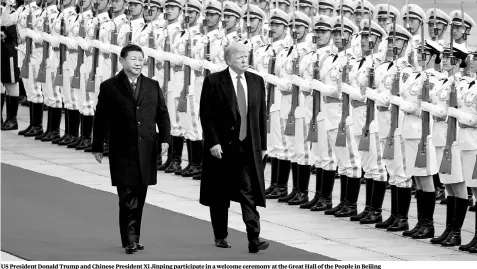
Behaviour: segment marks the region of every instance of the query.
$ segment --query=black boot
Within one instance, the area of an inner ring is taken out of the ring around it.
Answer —
[[[335,179],[335,175],[336,171],[334,171],[326,170],[322,169],[322,175],[321,194],[321,198],[311,209],[311,211],[323,211],[328,210],[332,208],[332,192],[334,187]]]
[[[397,187],[394,185],[390,185],[391,187],[391,215],[384,221],[376,224],[374,228],[381,229],[386,229],[392,225],[396,219],[397,215],[398,202],[397,191]]]
[[[358,200],[361,183],[361,178],[354,178],[348,177],[346,194],[345,199],[345,204],[342,208],[342,209],[335,213],[334,216],[337,217],[349,217],[357,215],[357,200]]]
[[[192,158],[191,140],[187,139],[184,141],[186,142],[186,146],[188,158],[188,165],[182,169],[177,170],[173,173],[176,175],[180,175],[181,176],[190,169],[193,164],[194,164]]]
[[[289,206],[290,205],[300,205],[308,202],[309,198],[308,197],[308,190],[311,173],[311,169],[310,165],[298,165],[298,193],[292,200],[288,201]]]
[[[398,214],[395,221],[391,226],[387,228],[387,231],[394,232],[400,231],[404,231],[409,229],[408,218],[408,214],[411,201],[412,192],[411,188],[399,188],[398,186],[397,190],[398,198]]]
[[[52,113],[51,120],[50,131],[46,136],[41,139],[42,142],[50,142],[55,139],[60,137],[60,127],[62,115],[62,109],[60,108],[51,108]]]
[[[324,214],[327,215],[333,215],[337,212],[341,210],[345,204],[346,193],[347,187],[348,179],[346,176],[342,175],[340,175],[340,203],[336,206],[330,209],[324,211]]]
[[[170,165],[172,161],[173,149],[173,145],[172,142],[168,149],[167,156],[167,160],[156,168],[158,169],[156,170],[163,171]],[[162,156],[161,157],[162,159]]]
[[[64,111],[65,115],[64,119],[65,119],[64,123],[64,127],[65,131],[64,130],[64,135],[58,138],[52,140],[52,144],[60,144],[58,143],[66,139],[70,136],[69,123],[70,115],[69,117],[70,111],[71,110],[65,109]]]
[[[316,178],[315,193],[314,198],[308,202],[300,205],[300,208],[305,209],[310,209],[315,205],[316,205],[320,198],[321,193],[322,181],[322,169],[320,168],[316,168],[315,171]]]
[[[353,221],[359,221],[368,215],[370,211],[372,206],[371,205],[372,196],[374,181],[373,179],[366,179],[368,178],[365,179],[366,183],[366,196],[365,207],[363,211],[355,216],[350,217],[350,220]]]
[[[81,117],[79,110],[69,110],[68,115],[68,130],[69,136],[63,140],[58,143],[58,145],[63,146],[68,145],[78,139],[79,133],[80,116]]]
[[[278,175],[278,159],[276,158],[270,157],[271,169],[271,183],[269,187],[265,190],[265,194],[267,195],[273,192],[273,190],[277,187]]]
[[[183,177],[193,177],[202,173],[202,166],[203,146],[203,142],[204,141],[201,140],[197,141],[191,141],[191,149],[192,153],[191,155],[192,161],[192,165],[190,169],[182,174]]]
[[[465,245],[461,245],[459,248],[459,250],[464,251],[470,251],[470,249],[474,247],[474,248],[477,247],[477,214],[474,214],[475,220],[475,225],[474,236],[472,240],[467,244]],[[477,206],[477,203],[476,204]]]
[[[165,173],[173,173],[181,169],[182,156],[184,141],[184,137],[178,136],[172,136],[173,152],[172,161],[170,165],[166,168]]]
[[[23,135],[26,137],[35,137],[40,135],[44,133],[42,123],[43,125],[43,103],[31,103],[32,114],[33,118],[33,124],[32,128],[28,132]]]
[[[421,214],[422,218],[422,224],[418,232],[414,233],[412,236],[413,239],[424,239],[433,238],[435,233],[434,225],[433,220],[433,215],[435,210],[436,192],[424,192],[424,190],[421,194],[422,204],[421,202],[422,210]]]
[[[454,217],[451,226],[451,230],[449,234],[445,240],[440,244],[445,247],[460,246],[461,242],[461,229],[463,225],[465,218],[468,206],[468,199],[456,198],[455,205]]]
[[[51,130],[51,121],[52,113],[52,108],[47,106],[43,106],[43,107],[47,107],[47,127],[43,134],[36,136],[35,135],[35,140],[40,140],[48,135],[48,134]]]
[[[449,234],[451,230],[451,225],[454,217],[455,211],[455,209],[456,197],[452,196],[447,196],[446,213],[446,228],[442,234],[438,237],[435,237],[429,241],[433,244],[440,244],[444,241],[445,241]]]
[[[298,164],[296,163],[291,163],[292,179],[293,188],[291,192],[287,195],[278,199],[278,202],[282,202],[287,203],[297,195],[298,191]]]
[[[373,188],[371,200],[371,207],[369,212],[368,215],[360,220],[360,224],[373,224],[382,222],[382,205],[384,200],[386,189],[386,183],[388,182],[380,181],[374,181],[373,184]]]
[[[28,102],[29,112],[29,126],[25,129],[18,132],[18,135],[24,135],[32,129],[34,124],[34,120],[32,104],[31,102]]]
[[[17,130],[18,128],[17,116],[18,110],[18,105],[19,97],[13,96],[7,96],[6,103],[6,109],[7,117],[1,128],[2,131],[6,131]]]
[[[83,116],[83,125],[81,137],[82,137],[81,142],[74,148],[77,150],[84,150],[89,147],[90,147],[92,143],[91,138],[93,124],[94,120],[94,116],[85,116],[87,115]]]
[[[278,165],[277,182],[277,186],[271,193],[266,195],[266,199],[278,199],[283,197],[287,195],[287,186],[289,178],[289,176],[291,168],[291,162],[287,160],[282,160],[278,159]]]
[[[423,199],[422,195],[423,191],[421,190],[417,190],[416,193],[415,198],[416,196],[417,212],[417,217],[418,221],[414,228],[410,230],[406,231],[404,231],[402,235],[405,237],[411,237],[420,230],[421,226],[424,224],[423,215],[422,217],[423,211]]]
[[[79,130],[79,134],[78,138],[74,140],[68,144],[67,143],[67,148],[74,148],[74,149],[81,143],[84,138],[83,136],[84,130],[84,120],[85,116],[84,115],[80,113],[79,119],[80,118]]]

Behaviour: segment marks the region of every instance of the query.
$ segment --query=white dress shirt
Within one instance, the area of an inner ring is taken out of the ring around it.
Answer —
[[[240,75],[241,77],[241,83],[243,87],[245,95],[245,102],[247,110],[248,112],[248,91],[246,78],[244,73]],[[235,92],[237,98],[237,78],[238,74],[229,67],[228,69],[231,77]]]

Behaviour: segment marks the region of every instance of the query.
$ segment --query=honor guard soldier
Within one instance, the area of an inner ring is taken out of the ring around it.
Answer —
[[[290,10],[291,3],[290,0],[275,0],[277,1],[272,1],[273,6],[275,9],[279,9],[287,13],[287,15]]]
[[[454,10],[449,15],[452,20],[453,28],[452,34],[454,38],[454,42],[458,44],[461,44],[466,43],[467,37],[470,33],[471,29],[476,27],[476,23],[475,22],[468,14],[464,12],[464,15],[462,15],[463,11],[459,10]],[[464,26],[462,26],[462,19],[464,22]]]
[[[315,195],[313,199],[306,203],[301,203],[300,208],[307,209],[311,209],[311,211],[322,211],[331,207],[331,197],[325,196],[322,191],[323,185],[330,182],[323,183],[323,169],[328,167],[334,157],[330,148],[328,148],[328,139],[326,134],[324,122],[325,118],[321,107],[323,107],[323,98],[318,90],[311,87],[309,81],[314,79],[323,81],[324,73],[320,71],[326,59],[332,56],[331,48],[330,44],[332,27],[332,18],[324,15],[317,15],[313,20],[313,32],[315,41],[313,44],[314,51],[304,56],[300,64],[300,69],[303,79],[294,75],[293,79],[300,82],[300,89],[312,91],[312,95],[308,97],[307,118],[305,119],[308,124],[308,132],[305,139],[311,143],[311,156],[312,166],[316,167],[316,184]]]
[[[392,96],[391,103],[399,106],[400,110],[404,113],[402,129],[406,131],[401,134],[404,140],[406,175],[415,177],[417,190],[416,194],[418,213],[418,222],[414,228],[409,231],[405,231],[403,235],[418,239],[432,238],[434,234],[433,216],[435,207],[436,194],[433,182],[433,176],[438,172],[437,159],[433,142],[431,128],[431,120],[428,112],[423,112],[419,109],[421,100],[429,100],[429,92],[444,76],[439,72],[434,69],[436,62],[440,62],[439,54],[443,51],[438,43],[425,40],[424,45],[419,47],[418,54],[418,63],[424,71],[411,74],[400,90],[400,97]]]
[[[358,145],[362,168],[363,168],[366,187],[365,209],[359,214],[350,218],[351,221],[359,221],[363,224],[375,223],[382,221],[381,213],[386,187],[387,176],[382,157],[382,150],[379,137],[378,124],[375,118],[374,102],[365,102],[366,96],[366,89],[374,87],[375,67],[381,64],[382,57],[378,50],[380,42],[386,37],[386,31],[369,18],[361,20],[359,37],[363,54],[363,58],[355,63],[352,67],[349,74],[350,80],[349,84],[343,83],[342,91],[348,94],[351,101],[354,133],[353,135]]]
[[[288,32],[288,15],[285,11],[278,9],[274,9],[270,11],[270,32],[272,43],[257,50],[255,61],[255,70],[262,75],[267,82],[267,110],[269,119],[269,128],[267,152],[271,165],[271,184],[266,190],[266,199],[277,199],[287,194],[287,185],[290,169],[290,162],[286,153],[286,145],[284,142],[284,120],[280,119],[281,102],[282,96],[280,86],[270,82],[268,76],[274,76],[279,67],[276,56],[284,50],[287,51],[290,45],[285,39]]]
[[[202,8],[200,3],[196,0],[190,0],[186,2],[184,12],[184,29],[178,44],[173,54],[180,55],[183,66],[183,71],[176,72],[174,78],[174,87],[175,89],[174,94],[178,101],[177,108],[177,112],[182,129],[183,135],[186,142],[188,158],[188,164],[185,168],[176,170],[174,174],[186,177],[192,177],[201,174],[202,156],[202,137],[203,135],[198,114],[199,112],[201,87],[197,90],[194,83],[195,79],[189,62],[184,63],[184,59],[189,59],[192,55],[192,45],[202,40],[200,32],[200,28],[198,22]]]
[[[359,27],[361,27],[361,22],[362,20],[366,20],[373,19],[374,17],[375,11],[374,7],[369,1],[365,0],[358,0],[357,2],[357,6],[355,10],[354,17],[355,24]],[[358,59],[362,58],[361,51],[361,35],[357,32],[353,37],[351,46],[353,53],[356,57]]]
[[[23,69],[23,72],[20,72],[20,77],[25,87],[27,99],[29,103],[29,125],[26,129],[19,131],[18,135],[24,135],[28,133],[30,137],[33,131],[39,129],[42,121],[38,122],[38,117],[39,113],[43,114],[43,102],[42,97],[38,98],[35,93],[33,79],[30,68],[31,57],[34,46],[31,37],[27,37],[26,33],[32,30],[33,26],[32,23],[34,11],[38,9],[38,8],[34,0],[24,2],[26,3],[15,10],[13,10],[12,3],[7,3],[2,12],[1,24],[2,28],[11,29],[16,25],[18,34],[18,68]],[[2,93],[2,112],[3,110],[3,103],[5,99],[5,94]],[[15,96],[11,97],[13,101],[11,106],[15,107],[14,103]],[[14,126],[14,120],[10,121],[13,128]],[[15,91],[10,91],[8,92],[14,94]],[[3,123],[3,116],[2,118],[2,125]]]
[[[19,87],[20,71],[18,67],[18,53],[16,49],[18,45],[18,41],[17,26],[15,22],[10,25],[5,27],[2,23],[1,30],[1,57],[3,60],[1,64],[1,79],[2,87],[1,98],[2,104],[1,102],[2,114],[3,112],[4,99],[6,98],[6,108],[7,116],[5,122],[3,122],[3,116],[2,119],[1,131],[18,130],[17,116],[19,101]],[[14,1],[8,1],[2,9],[2,22],[4,21],[3,17],[9,16],[16,11],[14,9],[15,4]]]
[[[473,177],[473,168],[476,162],[477,145],[475,138],[477,134],[477,88],[475,88],[475,80],[470,77],[472,76],[469,59],[469,51],[465,44],[454,44],[454,54],[460,64],[460,72],[455,73],[456,85],[457,105],[450,104],[447,112],[448,120],[454,118],[458,121],[456,140],[460,153],[461,171],[459,171],[465,181],[467,187],[471,188],[475,196],[477,189],[477,182]],[[445,240],[438,242],[441,240],[434,239],[432,243],[439,243],[443,246],[459,246],[461,243],[461,230],[465,217],[469,203],[467,198],[454,197],[453,200],[449,194],[447,202],[454,205],[453,217],[446,220],[448,226],[444,232],[447,236]],[[451,173],[454,171],[454,167],[452,167]],[[449,211],[445,214],[449,217]],[[458,78],[460,76],[460,83]]]
[[[317,14],[318,15],[322,15],[330,17],[334,17],[335,15],[335,11],[337,7],[337,5],[336,0],[318,0],[317,9],[318,9]]]
[[[348,19],[352,21],[354,21],[354,15],[356,10],[357,4],[354,0],[338,0],[336,1],[337,3],[336,8],[337,16],[341,16],[340,12],[343,10],[343,16]]]
[[[399,108],[395,107],[389,108],[391,93],[397,95],[402,84],[407,81],[413,70],[411,66],[407,63],[407,58],[405,52],[409,42],[411,42],[412,34],[401,26],[394,23],[387,28],[388,35],[386,61],[375,68],[375,78],[376,90],[372,89],[366,89],[366,97],[374,101],[377,109],[377,118],[380,142],[383,149],[383,157],[389,176],[389,183],[391,186],[391,216],[384,221],[376,224],[376,228],[385,229],[393,227],[393,229],[398,228],[407,224],[407,216],[410,204],[411,194],[411,179],[406,173],[403,153],[400,147],[404,147],[401,136],[401,128],[398,128],[399,118]]]
[[[375,6],[376,16],[377,21],[380,27],[386,30],[389,24],[393,24],[393,22],[399,18],[400,18],[400,13],[397,8],[391,5],[384,4],[380,4]],[[387,45],[388,39],[386,36],[379,45],[378,52],[383,56],[382,61],[385,61],[385,58],[387,50]]]
[[[53,83],[54,91],[56,94],[57,103],[61,105],[61,100],[65,109],[65,122],[64,120],[65,131],[64,135],[52,140],[52,144],[58,144],[66,140],[70,141],[71,137],[70,132],[70,117],[73,122],[77,122],[79,125],[79,114],[76,112],[71,112],[75,115],[70,116],[70,108],[72,103],[71,88],[71,82],[70,78],[72,73],[69,72],[72,62],[74,61],[67,50],[67,44],[66,40],[68,35],[68,23],[71,27],[71,21],[77,18],[77,15],[75,9],[75,1],[71,0],[64,0],[59,2],[60,4],[60,14],[54,21],[52,26],[51,33],[53,37],[51,45],[54,51],[53,55],[57,66]],[[60,122],[54,124],[60,124]]]
[[[444,40],[443,40],[445,32],[446,32],[451,21],[450,17],[440,9],[430,8],[426,14],[428,26],[428,33],[432,40],[438,42],[439,46],[444,46],[445,44]]]
[[[263,25],[266,21],[266,17],[265,12],[256,5],[250,4],[251,5],[246,5],[242,9],[242,16],[244,24],[247,26],[247,36],[246,34],[247,39],[244,40],[244,44],[248,45],[250,47],[252,55],[251,60],[249,57],[249,61],[252,61],[257,57],[255,57],[256,51],[261,47],[265,45],[266,43],[265,37],[261,34],[264,34],[262,29]],[[248,27],[250,27],[250,32],[248,32]],[[252,63],[252,67],[255,66],[253,62]],[[250,22],[250,25],[247,23]]]
[[[426,14],[422,8],[415,4],[407,4],[402,8],[401,12],[403,20],[403,26],[413,35],[412,40],[409,45],[406,52],[408,56],[408,63],[412,65],[415,71],[422,71],[422,67],[418,65],[417,49],[423,41],[421,37],[420,30],[424,28],[422,26],[426,20]]]

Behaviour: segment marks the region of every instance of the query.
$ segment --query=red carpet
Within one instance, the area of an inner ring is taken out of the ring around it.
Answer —
[[[118,223],[118,199],[116,195],[75,184],[60,179],[1,163],[1,181],[1,246],[2,250],[27,260],[107,261],[124,260],[154,260],[179,261],[186,260],[223,261],[227,260],[240,261],[266,260],[277,261],[295,261],[299,260],[328,261],[333,259],[325,256],[301,250],[272,241],[268,250],[255,254],[248,254],[246,234],[229,228],[229,241],[232,245],[232,249],[219,249],[214,246],[211,223],[147,204],[144,211],[141,242],[146,249],[133,255],[126,255],[121,247]]]

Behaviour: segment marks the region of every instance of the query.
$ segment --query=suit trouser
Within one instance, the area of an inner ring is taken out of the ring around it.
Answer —
[[[233,189],[234,194],[241,206],[243,220],[246,226],[247,236],[248,240],[250,241],[258,237],[260,232],[260,223],[259,221],[260,217],[259,213],[256,209],[255,203],[253,200],[253,193],[250,178],[250,171],[256,168],[249,162],[253,162],[253,158],[250,157],[254,152],[250,149],[248,154],[240,153],[238,155],[239,164],[237,166],[237,170],[238,176]],[[225,239],[228,234],[227,230],[228,222],[228,206],[220,206],[212,205],[210,209],[211,220],[214,232],[215,239]]]
[[[122,243],[123,247],[128,245],[133,242],[139,242],[142,216],[143,209],[145,202],[147,191],[148,186],[137,185],[139,186],[125,187],[117,186],[117,190],[119,198],[119,223]]]

